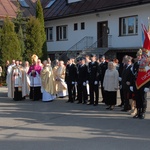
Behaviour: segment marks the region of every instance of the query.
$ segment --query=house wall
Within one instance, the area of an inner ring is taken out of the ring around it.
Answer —
[[[138,48],[142,46],[142,41],[141,22],[143,22],[147,27],[148,22],[148,18],[150,13],[150,4],[146,4],[148,5],[144,5],[133,7],[116,10],[104,12],[95,13],[86,15],[73,17],[49,21],[45,22],[45,26],[48,27],[53,27],[54,29],[53,35],[54,39],[53,42],[47,42],[48,49],[49,53],[51,51],[66,51],[76,43],[86,36],[92,36],[93,38],[93,42],[97,42],[97,22],[108,21],[109,33],[112,37],[112,43],[111,48],[115,48],[119,49],[124,48]],[[122,17],[132,16],[134,15],[138,15],[138,35],[128,36],[119,36],[119,18]],[[60,26],[63,25],[68,25],[68,40],[66,41],[56,41],[56,26]],[[85,30],[81,30],[80,27],[81,22],[85,22]],[[74,32],[74,23],[78,23],[78,30]]]

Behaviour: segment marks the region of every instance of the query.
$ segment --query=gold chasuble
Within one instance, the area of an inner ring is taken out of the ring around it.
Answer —
[[[42,86],[46,92],[47,92],[53,95],[56,94],[56,90],[54,81],[54,77],[53,72],[50,66],[51,65],[48,65],[44,67],[43,68],[41,72],[41,78]]]

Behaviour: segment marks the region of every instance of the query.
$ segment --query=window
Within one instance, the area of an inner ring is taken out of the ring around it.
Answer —
[[[50,28],[46,28],[46,35],[47,41],[53,41],[53,27],[48,27]]]
[[[51,0],[46,6],[45,8],[49,8],[53,5],[56,0]]]
[[[29,6],[26,2],[25,0],[18,0],[21,6],[24,7],[29,7]]]
[[[74,25],[74,31],[78,30],[78,24],[76,22]]]
[[[138,34],[138,16],[130,16],[132,17],[128,17],[120,18],[120,33],[121,37],[123,35],[133,35]]]
[[[66,40],[67,40],[67,26],[65,25],[63,26],[58,26],[56,27],[57,41]]]
[[[85,23],[83,21],[81,24],[81,30],[84,30],[85,28]]]

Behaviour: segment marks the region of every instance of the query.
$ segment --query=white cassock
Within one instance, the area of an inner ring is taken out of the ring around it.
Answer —
[[[59,97],[63,97],[68,95],[67,84],[65,82],[65,73],[66,69],[65,66],[61,66],[57,68],[56,73],[57,88],[57,96]]]
[[[56,92],[54,82],[53,72],[51,66],[47,65],[46,67],[45,65],[41,71],[41,84],[42,82],[41,86],[42,84],[41,88],[42,96],[42,101],[45,102],[51,101],[55,99],[56,97]]]

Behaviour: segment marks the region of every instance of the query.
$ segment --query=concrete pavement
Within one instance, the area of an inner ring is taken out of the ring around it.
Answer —
[[[148,108],[145,120],[133,119],[129,114],[125,112],[121,112],[119,108],[116,107],[114,111],[105,110],[106,106],[104,104],[100,104],[97,106],[91,106],[83,104],[70,103],[66,103],[66,98],[62,99],[58,99],[52,102],[32,101],[28,99],[23,101],[14,101],[11,99],[7,98],[7,87],[0,87],[0,150],[150,150],[150,106],[148,102]],[[119,94],[118,96],[118,103],[119,101]]]

